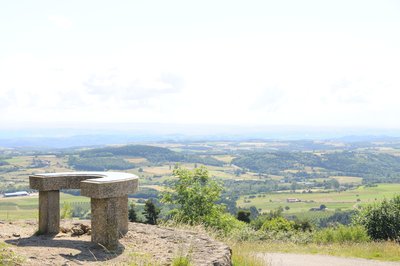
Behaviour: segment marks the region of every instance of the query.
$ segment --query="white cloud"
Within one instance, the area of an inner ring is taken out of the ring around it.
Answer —
[[[56,26],[62,29],[66,30],[71,29],[73,25],[72,21],[68,18],[64,16],[60,15],[53,15],[48,17],[49,21],[55,25]]]
[[[86,88],[86,92],[91,95],[100,97],[102,100],[109,99],[114,99],[122,103],[133,100],[142,100],[146,99],[157,98],[164,94],[174,94],[179,93],[182,87],[182,79],[175,75],[168,73],[153,73],[153,76],[141,76],[136,73],[122,73],[117,69],[113,69],[104,73],[94,74],[82,83]]]
[[[334,34],[271,34],[262,36],[250,35],[238,38],[189,40],[178,42],[138,42],[110,54],[80,55],[69,57],[14,55],[0,62],[0,72],[3,76],[0,82],[1,107],[7,114],[2,120],[38,121],[107,122],[156,122],[179,123],[250,124],[349,125],[391,125],[399,127],[398,118],[400,108],[397,102],[400,83],[398,79],[400,55],[397,50],[378,43],[369,43],[362,39]]]

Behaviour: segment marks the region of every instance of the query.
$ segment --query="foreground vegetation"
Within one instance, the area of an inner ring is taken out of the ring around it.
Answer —
[[[399,221],[400,217],[400,196],[395,197],[389,201],[385,200],[366,207],[355,215],[352,224],[347,226],[338,224],[333,224],[329,227],[321,229],[317,228],[308,221],[288,220],[282,216],[282,211],[278,209],[257,217],[253,220],[244,218],[249,218],[251,214],[238,216],[241,221],[235,219],[224,211],[221,205],[216,203],[221,188],[211,180],[205,167],[191,171],[179,168],[174,173],[177,177],[174,192],[168,192],[164,194],[164,201],[173,204],[170,219],[178,223],[186,223],[190,225],[202,225],[213,232],[219,238],[231,244],[233,250],[237,252],[234,256],[235,265],[256,265],[261,263],[255,252],[288,252],[313,253],[350,257],[396,261],[400,260],[400,247],[397,242],[400,231]],[[202,208],[192,208],[195,206],[205,206]]]
[[[18,265],[22,263],[23,261],[23,259],[18,256],[10,249],[8,245],[4,243],[0,243],[0,265],[8,266],[9,265]]]
[[[288,242],[277,242],[273,241],[251,242],[253,241],[237,242],[232,241],[227,243],[232,247],[234,258],[237,258],[239,265],[246,265],[251,266],[266,265],[255,255],[258,253],[278,252],[289,253],[312,254],[330,255],[332,256],[370,259],[384,261],[400,261],[400,248],[398,243],[388,241],[382,242],[352,243],[343,243],[321,244],[312,243],[308,244],[299,244]],[[248,264],[244,264],[244,262],[252,262]]]

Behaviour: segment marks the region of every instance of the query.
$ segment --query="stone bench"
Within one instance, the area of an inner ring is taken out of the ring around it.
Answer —
[[[39,191],[39,233],[44,234],[58,234],[60,226],[60,200],[59,191],[62,189],[81,189],[81,195],[86,196],[91,198],[91,216],[92,232],[91,236],[92,242],[98,243],[111,250],[118,248],[118,239],[128,231],[128,195],[136,192],[138,188],[138,177],[134,174],[114,172],[67,172],[65,173],[50,173],[33,175],[29,177],[30,187]]]

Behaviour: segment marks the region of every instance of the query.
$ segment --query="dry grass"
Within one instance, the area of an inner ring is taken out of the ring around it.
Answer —
[[[230,246],[232,249],[232,258],[233,266],[265,266],[265,262],[261,259],[250,249],[242,248],[245,247],[241,244],[236,243]]]
[[[158,185],[142,185],[139,187],[144,188],[149,188],[154,189],[161,192],[164,191],[168,190],[167,187],[165,187]]]
[[[125,160],[135,164],[146,163],[147,161],[147,159],[145,158],[140,157],[136,157],[134,158],[125,158]]]
[[[262,242],[251,242],[229,243],[235,254],[235,250],[240,256],[247,256],[251,260],[256,259],[253,254],[260,253],[275,252],[294,253],[315,254],[332,255],[332,256],[361,258],[385,261],[400,261],[400,245],[394,242],[385,241],[385,242],[350,243],[334,244],[302,244],[270,242],[264,241]]]
[[[331,176],[331,178],[333,178],[337,180],[340,184],[360,184],[362,183],[362,179],[361,177],[349,176]]]
[[[3,266],[10,265],[22,265],[23,261],[23,259],[19,256],[14,253],[11,249],[9,249],[8,245],[4,243],[0,243],[0,265],[5,265]]]
[[[156,175],[171,175],[173,170],[173,168],[172,166],[170,170],[170,167],[166,165],[167,166],[153,167],[149,167],[143,168],[144,172]]]
[[[214,155],[216,156],[211,156],[218,160],[222,161],[228,164],[232,162],[232,160],[236,158],[235,156],[227,155]]]

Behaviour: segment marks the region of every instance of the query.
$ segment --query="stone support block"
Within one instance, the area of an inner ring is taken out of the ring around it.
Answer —
[[[92,216],[91,221],[92,229],[91,238],[92,242],[101,244],[110,250],[115,250],[118,246],[118,239],[124,235],[128,232],[128,195],[123,197],[118,197],[101,199],[91,198],[91,206]]]
[[[128,216],[128,196],[124,196],[122,197],[118,197],[117,200],[116,219],[117,219],[119,236],[121,237],[125,235],[128,231],[128,221],[129,223]]]
[[[39,190],[39,232],[43,234],[57,234],[59,230],[60,217],[59,194],[59,189],[81,189],[81,196],[86,196],[91,198],[92,223],[92,242],[98,243],[110,250],[115,250],[118,246],[118,239],[128,232],[128,195],[137,191],[138,187],[138,177],[130,173],[108,172],[67,172],[65,173],[50,173],[33,175],[29,177],[31,188]]]
[[[49,191],[39,191],[39,234],[56,234],[59,232],[60,216],[60,196],[59,190],[53,190]]]

